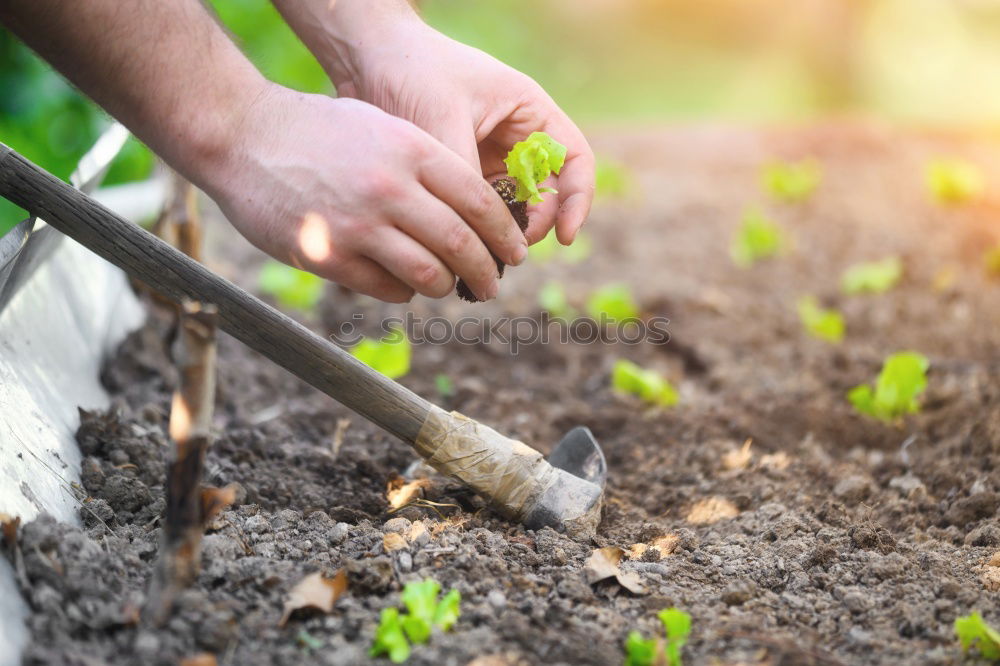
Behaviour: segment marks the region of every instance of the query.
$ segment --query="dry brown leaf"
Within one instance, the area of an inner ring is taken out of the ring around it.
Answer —
[[[423,520],[418,520],[413,522],[407,534],[407,540],[411,543],[415,543],[422,538],[424,534],[428,534],[429,539],[429,533]]]
[[[734,470],[746,468],[752,459],[751,447],[752,443],[752,439],[748,438],[744,443],[741,448],[731,450],[722,456],[722,461],[723,467],[727,470]]]
[[[181,659],[180,666],[217,666],[217,660],[214,654],[208,653],[201,653],[193,656]]]
[[[585,563],[584,570],[588,583],[593,584],[608,578],[614,578],[624,588],[635,594],[645,594],[645,589],[638,574],[634,572],[622,572],[618,566],[625,552],[623,549],[614,546],[595,549]]]
[[[202,517],[205,525],[209,524],[216,516],[235,502],[237,485],[233,484],[229,484],[222,489],[211,486],[206,486],[202,488],[201,493]]]
[[[790,465],[791,460],[787,454],[783,452],[778,452],[773,454],[767,454],[762,457],[760,463],[762,467],[778,470],[784,470]]]
[[[647,543],[641,543],[633,544],[629,552],[630,559],[637,560],[641,559],[649,551],[654,549],[657,553],[657,559],[661,559],[674,552],[680,540],[679,536],[675,534],[668,534],[654,539]]]
[[[987,566],[981,576],[981,582],[986,589],[990,591],[996,591],[1000,590],[1000,567]]]
[[[725,498],[718,496],[714,496],[709,498],[699,501],[693,505],[687,516],[687,521],[694,524],[703,525],[712,524],[723,519],[736,517],[739,513],[738,509],[732,502]]]
[[[407,482],[401,477],[397,476],[389,480],[387,486],[386,495],[390,508],[389,513],[397,511],[407,505],[421,495],[422,489],[430,487],[431,483],[429,479],[423,478]]]
[[[293,612],[300,609],[314,609],[327,613],[331,612],[335,603],[345,592],[347,588],[347,579],[345,569],[341,568],[336,573],[333,578],[327,578],[318,572],[308,575],[295,585],[285,602],[283,615],[279,621],[279,626],[284,626]]]
[[[5,513],[0,513],[0,525],[2,525],[2,533],[4,540],[9,547],[13,547],[16,543],[17,539],[17,532],[21,521],[20,516],[11,516]]]
[[[390,532],[384,535],[383,540],[383,546],[386,553],[398,550],[408,548],[407,540],[400,533]]]
[[[1000,551],[996,551],[986,563],[986,566],[993,567],[1000,567]]]

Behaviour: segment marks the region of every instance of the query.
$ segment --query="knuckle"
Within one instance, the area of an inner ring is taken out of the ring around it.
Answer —
[[[444,288],[443,272],[440,267],[429,263],[421,263],[415,267],[413,274],[413,282],[421,293],[433,296],[442,296],[449,291]]]
[[[366,176],[362,187],[364,195],[366,199],[378,201],[385,200],[389,200],[400,196],[401,192],[401,187],[397,178],[391,173],[387,171],[373,171]]]
[[[473,232],[467,226],[455,224],[448,232],[448,236],[445,249],[449,256],[454,256],[458,257],[466,255],[473,247],[477,238]]]
[[[498,197],[492,189],[483,181],[482,185],[473,188],[469,196],[468,207],[470,214],[476,218],[481,219],[490,215],[495,212]]]

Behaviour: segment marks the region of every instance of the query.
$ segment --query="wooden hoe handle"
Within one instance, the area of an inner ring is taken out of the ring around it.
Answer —
[[[44,221],[135,278],[178,302],[186,298],[217,305],[221,328],[248,346],[409,444],[414,444],[432,404],[409,390],[368,367],[335,345],[208,269],[140,227],[122,218],[81,192],[51,175],[0,142],[0,194]]]

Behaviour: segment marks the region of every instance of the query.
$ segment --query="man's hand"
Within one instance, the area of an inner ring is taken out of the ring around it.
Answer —
[[[272,84],[248,111],[231,154],[203,185],[238,229],[257,246],[280,259],[355,290],[392,302],[407,302],[415,291],[427,296],[442,297],[453,291],[456,275],[464,279],[481,299],[496,297],[499,277],[487,247],[506,263],[520,264],[527,254],[526,242],[503,202],[477,171],[420,128],[358,100],[301,94]]]
[[[480,51],[451,40],[424,24],[403,0],[338,0],[331,11],[328,0],[275,0],[278,7],[325,67],[341,96],[358,98],[419,126],[489,178],[505,173],[503,159],[511,147],[534,131],[545,131],[568,148],[566,162],[559,176],[546,184],[556,187],[560,194],[530,208],[528,242],[537,242],[555,225],[559,241],[569,245],[587,216],[593,198],[594,156],[581,132],[535,81]]]

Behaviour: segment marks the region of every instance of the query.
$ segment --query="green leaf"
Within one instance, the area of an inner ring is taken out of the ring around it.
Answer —
[[[670,666],[681,666],[681,650],[686,643],[691,629],[691,616],[685,612],[675,608],[659,611],[658,616],[664,626],[668,642],[666,648],[667,659]]]
[[[750,210],[744,215],[741,226],[738,230],[730,250],[732,259],[738,266],[748,267],[761,260],[773,257],[780,253],[786,245],[783,232],[780,227],[757,210]]]
[[[844,293],[850,295],[865,293],[882,293],[894,287],[899,281],[903,274],[903,263],[898,257],[892,256],[879,261],[860,263],[849,267],[844,273],[841,280],[841,288]]]
[[[296,642],[307,650],[315,651],[323,647],[324,644],[322,640],[315,638],[304,629],[299,631],[296,637]]]
[[[433,624],[445,631],[449,630],[457,621],[460,615],[460,607],[461,597],[458,589],[452,589],[445,595],[437,605],[434,613]]]
[[[370,367],[390,378],[394,379],[404,376],[409,372],[411,357],[411,345],[403,330],[395,327],[386,337],[378,341],[366,338],[349,351],[353,356]]]
[[[790,202],[804,201],[815,191],[822,179],[822,171],[819,163],[814,160],[808,160],[796,163],[776,162],[763,166],[761,173],[761,182],[764,190],[777,199]]]
[[[981,170],[975,165],[964,160],[941,158],[931,161],[927,164],[925,176],[927,185],[933,198],[941,204],[960,204],[979,198],[985,190],[985,178]]]
[[[381,611],[380,623],[376,630],[372,647],[369,652],[370,656],[375,657],[386,653],[393,663],[404,663],[410,655],[410,648],[403,630],[398,609],[394,608],[388,608]]]
[[[976,647],[982,657],[991,660],[1000,661],[1000,633],[984,621],[979,612],[974,611],[969,615],[957,618],[954,623],[954,629],[960,641],[963,652],[967,652],[971,647]]]
[[[403,620],[403,627],[408,637],[415,643],[424,643],[429,639],[433,623],[440,586],[437,582],[431,579],[423,581],[406,583],[401,598],[409,613]]]
[[[656,639],[644,639],[638,631],[631,631],[628,636],[625,643],[626,657],[623,666],[653,666],[657,650],[657,643]]]
[[[603,287],[595,291],[587,301],[587,312],[594,319],[600,321],[604,319],[606,323],[621,322],[628,319],[636,319],[640,317],[640,312],[638,306],[635,302],[628,287],[621,284],[611,284]]]
[[[855,408],[859,412],[887,422],[893,421],[906,414],[918,412],[920,408],[919,397],[927,387],[926,371],[929,367],[929,360],[918,352],[904,351],[887,356],[873,388],[867,385],[857,386],[847,393],[847,398]]]
[[[647,402],[663,406],[675,406],[679,401],[679,395],[674,387],[664,378],[654,371],[644,369],[628,360],[620,359],[615,362],[612,373],[612,387],[617,392],[636,396]]]
[[[576,264],[588,258],[592,252],[592,242],[589,235],[582,232],[578,233],[572,244],[567,247],[558,242],[555,232],[549,232],[546,236],[529,248],[529,258],[538,263],[546,263],[550,261],[556,261],[567,264]]]
[[[558,174],[564,163],[567,149],[543,132],[533,132],[526,140],[516,143],[506,157],[505,162],[509,176],[517,182],[516,200],[537,203],[542,201],[541,192],[557,192],[551,188],[539,188],[539,184],[549,177],[552,172]]]
[[[602,156],[597,156],[595,171],[595,197],[600,199],[624,197],[630,188],[631,175],[625,166]]]
[[[563,319],[569,321],[576,317],[576,311],[569,303],[565,290],[560,283],[553,281],[548,281],[540,290],[538,294],[538,301],[540,306],[554,318]]]
[[[453,396],[455,392],[454,383],[448,375],[444,374],[437,374],[434,379],[437,392],[443,398],[449,398]]]
[[[820,307],[815,297],[811,296],[803,296],[797,303],[797,308],[800,319],[807,332],[814,337],[834,343],[838,343],[842,341],[845,331],[845,323],[842,315],[834,309],[825,309]]]
[[[321,298],[323,293],[324,283],[323,279],[313,274],[296,269],[274,260],[268,260],[263,266],[259,275],[259,287],[261,291],[274,297],[278,303],[284,307],[304,311],[308,311],[315,307]]]

